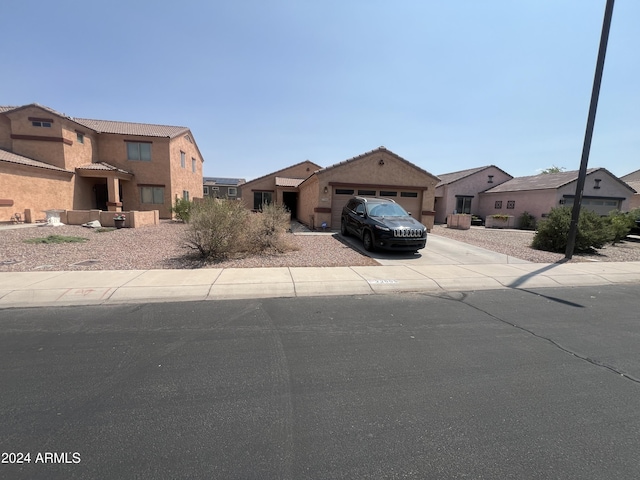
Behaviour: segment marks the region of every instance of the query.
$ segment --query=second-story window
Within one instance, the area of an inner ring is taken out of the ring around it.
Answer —
[[[194,173],[196,173],[197,168],[196,167],[196,159],[192,157],[191,161],[192,171]]]
[[[180,151],[181,159],[181,168],[186,168],[186,156],[185,152]]]
[[[151,161],[151,143],[131,142],[126,142],[127,148],[127,156],[128,160]]]

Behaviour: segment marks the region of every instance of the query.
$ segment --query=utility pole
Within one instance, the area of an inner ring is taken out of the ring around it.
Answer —
[[[565,258],[568,260],[572,258],[574,250],[581,205],[592,138],[603,71],[610,27],[614,4],[614,0],[607,0],[595,73],[584,141],[579,172],[573,206],[570,226],[568,234]]]

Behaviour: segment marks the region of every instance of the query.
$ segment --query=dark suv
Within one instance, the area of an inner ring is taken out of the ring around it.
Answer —
[[[341,219],[341,235],[346,236],[351,234],[361,239],[365,250],[371,251],[377,248],[392,250],[415,251],[425,247],[427,239],[427,232],[425,226],[410,216],[400,205],[389,199],[366,197],[352,197],[343,209]]]

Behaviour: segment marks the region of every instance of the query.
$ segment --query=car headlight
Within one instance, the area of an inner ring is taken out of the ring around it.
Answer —
[[[391,231],[390,228],[380,225],[376,224],[375,223],[374,227],[379,230],[387,232]]]

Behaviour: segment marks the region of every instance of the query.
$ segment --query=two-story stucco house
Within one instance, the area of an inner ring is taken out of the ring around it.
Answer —
[[[242,178],[205,177],[204,176],[203,192],[204,198],[217,198],[240,199],[242,186],[247,181]]]
[[[43,211],[51,209],[72,210],[87,210],[91,209],[141,211],[158,210],[160,218],[170,218],[172,205],[176,197],[192,199],[202,197],[202,169],[203,159],[190,129],[186,127],[74,118],[38,104],[30,104],[17,107],[0,106],[0,221],[7,221],[16,213],[30,211],[34,221],[44,216]]]

